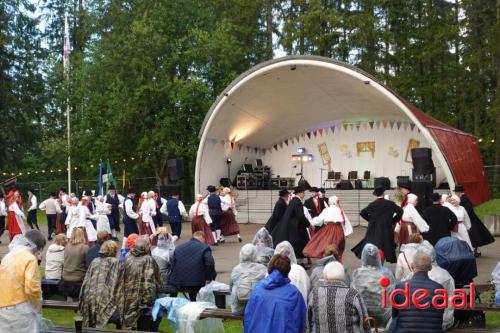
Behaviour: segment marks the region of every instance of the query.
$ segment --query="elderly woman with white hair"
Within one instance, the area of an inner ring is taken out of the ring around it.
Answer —
[[[265,227],[258,230],[253,239],[252,243],[256,249],[256,255],[254,259],[254,262],[262,264],[267,266],[269,262],[274,254],[273,241],[272,237],[269,232]]]
[[[409,193],[407,196],[407,205],[403,209],[403,215],[401,221],[395,231],[400,234],[398,238],[400,245],[408,243],[409,238],[412,234],[419,233],[424,233],[429,231],[429,227],[426,221],[424,220],[416,209],[418,198],[416,194]]]
[[[256,248],[253,244],[246,244],[241,248],[239,257],[240,259],[240,263],[234,267],[231,273],[230,283],[231,295],[231,308],[233,313],[243,314],[246,305],[251,295],[253,290],[259,281],[266,277],[267,273],[267,267],[261,264],[254,262],[257,253]]]
[[[370,332],[369,327],[364,325],[365,320],[368,316],[368,312],[362,297],[355,289],[345,285],[345,270],[343,265],[338,262],[331,262],[325,266],[323,273],[324,280],[320,280],[319,284],[311,293],[309,301],[310,314],[309,323],[310,332],[317,333],[341,332],[366,333]]]
[[[196,231],[202,231],[205,235],[205,240],[206,244],[211,245],[215,244],[215,231],[213,234],[209,226],[212,222],[210,217],[208,208],[207,204],[203,201],[203,197],[201,194],[197,194],[195,198],[195,202],[191,207],[189,212],[189,216],[192,222],[191,226],[193,235]]]
[[[328,199],[329,206],[322,211],[320,215],[316,217],[311,221],[314,226],[326,225],[315,233],[304,249],[303,252],[306,256],[314,258],[321,258],[326,247],[332,244],[337,246],[339,261],[341,261],[345,246],[345,237],[352,234],[353,230],[349,220],[341,207],[338,197],[333,196]]]
[[[467,242],[472,251],[474,251],[470,238],[468,231],[471,227],[471,221],[469,216],[467,212],[464,207],[460,205],[460,199],[457,195],[453,195],[442,205],[448,208],[456,215],[458,224],[456,230],[451,231],[451,236]]]
[[[292,285],[293,285],[299,290],[303,297],[306,305],[310,288],[310,279],[306,271],[302,266],[298,265],[294,250],[291,244],[287,241],[283,241],[276,246],[274,254],[280,254],[285,256],[289,258],[291,263],[291,269],[288,275]]]
[[[242,239],[240,235],[240,230],[236,219],[237,213],[235,206],[235,202],[233,194],[230,188],[226,187],[222,190],[223,194],[221,197],[221,205],[223,211],[223,215],[221,221],[221,232],[222,236],[231,236],[236,235],[239,241],[242,242]]]

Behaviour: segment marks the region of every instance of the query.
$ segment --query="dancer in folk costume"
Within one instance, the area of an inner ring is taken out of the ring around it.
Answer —
[[[66,214],[67,208],[65,208],[71,204],[67,202],[65,203],[63,201],[63,195],[62,197],[60,193],[59,194],[56,199],[56,202],[59,207],[59,209],[56,213],[55,227],[54,230],[55,234],[57,235],[61,233],[66,233],[66,225],[65,227]],[[68,199],[68,197],[66,194],[65,198]],[[63,204],[64,203],[64,207]]]
[[[221,196],[222,209],[224,213],[221,219],[221,232],[223,236],[228,236],[237,235],[239,242],[242,242],[242,239],[239,233],[240,229],[236,220],[237,212],[235,208],[235,202],[233,194],[230,188],[225,187],[223,190],[224,196]]]
[[[80,220],[79,217],[79,210],[78,206],[79,202],[78,198],[74,197],[73,197],[68,201],[70,201],[69,205],[67,205],[66,209],[67,215],[65,220],[66,230],[67,228],[66,235],[69,240],[70,239],[72,234],[73,229],[78,226]]]
[[[400,224],[396,227],[395,232],[399,233],[399,243],[400,245],[408,243],[409,238],[412,234],[417,233],[424,233],[429,231],[429,227],[427,223],[420,215],[416,209],[418,198],[415,194],[409,193],[407,196],[407,203],[403,210],[403,215]]]
[[[139,231],[136,220],[140,217],[137,213],[137,208],[134,201],[135,195],[135,191],[130,188],[126,197],[123,203],[124,214],[123,215],[124,233],[124,237],[128,237],[131,234],[139,234]]]
[[[21,234],[25,235],[26,229],[24,223],[25,216],[22,210],[22,200],[20,200],[20,192],[17,190],[11,190],[8,194],[7,198],[8,216],[8,223],[7,227],[9,232],[9,240],[11,241],[16,235]]]
[[[170,198],[160,207],[160,212],[168,217],[168,222],[170,226],[172,235],[174,242],[180,237],[182,230],[182,219],[188,216],[188,214],[183,203],[179,198],[180,196],[178,191],[172,191]],[[157,199],[153,198],[155,205],[157,205]]]
[[[120,216],[119,207],[124,198],[117,193],[115,185],[110,185],[108,193],[105,197],[105,203],[109,205],[110,209],[107,217],[108,221],[110,227],[113,240],[117,241],[117,232],[120,232],[120,224],[119,226]],[[97,208],[97,202],[96,204],[96,210]]]
[[[313,187],[309,189],[310,196],[311,197],[304,201],[304,205],[308,210],[312,218],[319,216],[324,208],[324,202],[320,197],[320,193],[318,188],[317,187]]]
[[[476,258],[482,254],[478,250],[479,247],[487,245],[493,243],[495,239],[476,214],[474,210],[473,205],[469,198],[465,192],[464,186],[460,185],[455,185],[455,191],[456,195],[460,198],[460,205],[464,207],[468,214],[470,219],[471,224],[471,228],[469,230],[469,234],[472,246],[474,247],[474,251]]]
[[[199,193],[195,198],[195,203],[190,207],[189,215],[192,221],[192,231],[193,235],[196,231],[202,231],[205,235],[205,240],[206,244],[211,245],[215,244],[215,239],[213,234],[209,226],[212,222],[208,210],[207,204],[203,202],[203,196]]]
[[[269,233],[273,233],[272,232],[274,228],[279,222],[285,213],[290,197],[290,193],[287,189],[283,189],[279,191],[279,198],[276,202],[271,216],[267,222],[265,227]]]
[[[408,203],[408,196],[411,192],[411,184],[410,182],[406,182],[404,183],[398,184],[399,190],[403,197],[400,206],[404,211],[404,209]],[[399,236],[399,232],[394,231],[397,230],[395,229],[400,230],[401,225],[401,221],[397,221],[399,222],[395,225],[393,229],[394,233],[394,239],[395,243],[399,245],[400,243]],[[386,198],[387,201],[390,198]]]
[[[52,240],[52,234],[55,233],[56,228],[57,214],[61,214],[62,211],[56,199],[57,193],[51,192],[48,199],[45,200],[40,204],[39,209],[45,211],[47,219],[48,233],[48,240]]]
[[[0,239],[3,234],[5,230],[5,220],[8,214],[7,211],[7,206],[5,200],[4,195],[1,191],[0,194]],[[1,240],[0,243],[1,245]]]
[[[37,220],[37,211],[38,205],[37,198],[34,194],[34,191],[35,190],[31,189],[27,191],[28,195],[28,215],[27,222],[31,229],[35,228],[39,231],[39,228]]]
[[[141,217],[140,231],[141,235],[147,235],[149,236],[156,232],[156,230],[153,218],[156,214],[156,203],[154,199],[154,192],[152,191],[147,192],[149,193],[143,192],[143,197],[144,199],[139,209],[139,213]]]
[[[96,211],[96,232],[103,231],[107,232],[111,236],[116,237],[116,233],[115,229],[112,229],[110,224],[109,217],[112,211],[112,205],[106,202],[106,198],[101,195],[97,196],[95,201]],[[112,235],[114,230],[114,236]]]
[[[85,233],[85,238],[89,246],[94,245],[97,240],[97,232],[92,221],[96,221],[98,215],[94,213],[94,214],[90,212],[88,199],[85,196],[81,201],[78,207],[79,211],[79,227],[82,228]],[[95,213],[95,203],[93,203],[94,211]]]
[[[466,242],[473,252],[474,250],[468,231],[471,229],[471,221],[469,216],[465,208],[460,205],[460,198],[456,195],[449,197],[443,205],[448,208],[456,215],[458,224],[455,230],[451,231],[451,236],[455,237]]]
[[[303,250],[304,255],[314,258],[322,258],[325,249],[328,245],[335,244],[338,250],[340,261],[345,248],[345,237],[352,234],[353,230],[349,220],[341,207],[338,197],[334,196],[329,198],[329,207],[322,210],[321,214],[313,219],[312,222],[313,226],[325,226],[317,231]]]
[[[221,231],[220,222],[223,214],[221,201],[220,196],[216,194],[217,189],[213,185],[209,185],[207,188],[209,195],[202,201],[207,204],[209,212],[210,217],[212,221],[210,225],[215,241],[215,245],[217,246],[219,242],[223,242],[225,240],[221,236]]]

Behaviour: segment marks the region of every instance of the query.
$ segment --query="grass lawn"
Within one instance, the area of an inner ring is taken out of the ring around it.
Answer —
[[[500,199],[494,199],[480,205],[476,207],[475,206],[475,211],[481,220],[483,220],[485,215],[488,214],[500,215]]]
[[[55,326],[74,327],[74,319],[75,313],[69,310],[47,309],[43,309],[43,317],[51,321]],[[243,331],[242,322],[240,321],[228,320],[224,322],[225,333],[239,333]],[[160,326],[160,332],[165,333],[174,333],[174,331],[169,325],[166,319],[163,319]],[[114,325],[110,325],[109,328],[115,328]]]

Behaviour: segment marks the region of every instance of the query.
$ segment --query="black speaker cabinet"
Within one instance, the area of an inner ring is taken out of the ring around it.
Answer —
[[[385,177],[378,177],[374,179],[374,187],[376,188],[381,187],[385,189],[385,190],[389,190],[390,188],[391,183],[389,178]]]
[[[412,160],[413,165],[414,169],[417,174],[432,174],[435,168],[433,163],[432,156],[432,150],[429,148],[415,148],[411,150]]]
[[[429,206],[432,204],[431,197],[433,190],[432,181],[416,181],[414,180],[411,187],[412,193],[418,196],[417,210],[421,213]]]
[[[171,159],[167,160],[167,165],[169,178],[171,181],[175,181],[180,180],[184,178],[183,172],[184,166],[183,160],[181,159]]]
[[[225,187],[229,187],[231,186],[231,182],[229,178],[220,178],[220,182],[219,183],[220,185]]]
[[[182,200],[181,186],[175,185],[161,185],[159,189],[159,193],[161,197],[169,198],[170,197],[174,194],[176,193],[180,195],[179,196]]]

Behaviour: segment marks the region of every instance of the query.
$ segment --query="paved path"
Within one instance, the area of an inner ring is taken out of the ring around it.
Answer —
[[[228,283],[232,268],[239,263],[239,252],[242,245],[251,242],[255,233],[263,225],[253,224],[240,224],[241,234],[244,242],[239,243],[236,237],[227,237],[225,244],[216,247],[212,247],[216,265],[216,269],[218,273],[217,280],[221,282]],[[496,264],[500,261],[500,239],[497,237],[496,242],[488,246],[481,248],[482,256],[477,260],[478,268],[478,276],[475,280],[476,283],[485,283],[491,279],[491,273]],[[356,227],[353,234],[347,239],[346,250],[344,253],[344,262],[350,274],[356,268],[360,266],[360,262],[349,249],[360,241],[364,236],[366,231],[366,227]],[[0,256],[3,256],[7,251],[8,237],[6,232],[1,238],[2,244],[0,244]],[[178,243],[185,242],[188,238],[190,230],[190,223],[183,223],[183,235]],[[395,265],[386,263],[386,265],[393,270]],[[43,224],[42,229],[47,228]],[[44,261],[41,265],[44,266]]]

